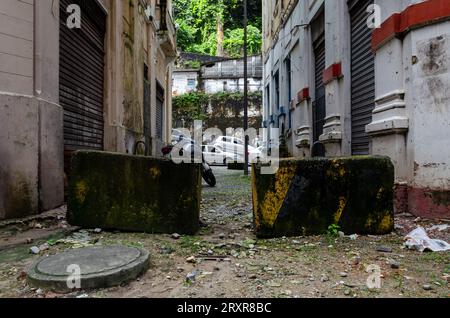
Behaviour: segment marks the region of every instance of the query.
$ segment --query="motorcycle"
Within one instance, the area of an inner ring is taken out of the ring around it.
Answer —
[[[163,147],[162,152],[164,157],[169,158],[175,147],[178,149],[180,157],[183,157],[185,151],[191,150],[191,158],[194,158],[194,152],[196,148],[194,142],[186,140],[182,140],[176,144]],[[201,173],[202,177],[209,186],[215,187],[217,182],[215,176],[211,167],[206,161],[202,152],[202,158]],[[197,147],[197,152],[202,150]]]

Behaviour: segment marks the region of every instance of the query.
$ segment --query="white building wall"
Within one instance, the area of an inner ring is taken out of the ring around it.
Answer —
[[[221,92],[239,92],[244,93],[244,78],[238,79],[229,79],[223,78],[225,79],[207,79],[203,81],[204,88],[204,92],[208,94],[213,94]],[[262,90],[262,83],[261,79],[249,78],[248,81],[248,88],[249,92],[257,92]]]
[[[187,72],[174,71],[172,77],[173,84],[172,91],[172,96],[177,96],[185,94],[191,92],[197,91],[199,83],[198,78],[198,72],[196,71]]]
[[[0,91],[9,92],[26,95],[33,95],[33,38],[34,8],[32,0],[21,1],[13,0],[2,0],[0,3]]]

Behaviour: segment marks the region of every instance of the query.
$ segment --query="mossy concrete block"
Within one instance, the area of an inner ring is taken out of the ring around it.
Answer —
[[[193,234],[198,232],[201,195],[201,177],[200,164],[182,164],[178,165],[169,160],[159,159],[102,152],[80,151],[74,154],[72,160],[72,173],[69,186],[68,211],[68,222],[72,225],[88,228],[101,228],[105,229],[152,233],[168,233]]]
[[[394,184],[394,167],[389,158],[368,156],[332,159],[324,159],[280,160],[278,173],[271,175],[261,175],[261,168],[254,164],[252,173],[254,218],[257,236],[264,238],[287,236],[314,235],[326,233],[329,226],[335,224],[339,225],[341,230],[347,234],[369,234],[380,235],[392,232],[394,225],[393,194]]]

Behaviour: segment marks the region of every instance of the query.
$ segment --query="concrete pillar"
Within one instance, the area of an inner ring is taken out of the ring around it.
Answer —
[[[59,1],[45,0],[35,2],[35,18],[34,22],[35,34],[34,59],[34,95],[36,96],[39,113],[39,199],[41,211],[52,209],[63,204],[64,198],[64,147],[63,124],[63,110],[59,103]]]
[[[0,219],[22,217],[59,206],[63,204],[64,196],[63,152],[63,111],[59,103],[59,1],[44,0],[24,3],[14,2],[2,7],[1,12],[8,16],[15,18],[13,23],[2,25],[0,32],[9,36],[0,40],[0,45],[8,50],[8,63],[1,66],[0,75],[0,125],[1,129],[0,136]],[[21,76],[12,77],[11,74],[17,74]]]
[[[350,136],[351,132],[350,115],[350,53],[350,43],[349,38],[350,32],[348,6],[346,0],[337,0],[335,1],[325,1],[325,8],[326,60],[326,69],[324,75],[324,80],[326,87],[326,121],[324,127],[324,133],[319,139],[325,146],[327,156],[332,157],[350,154]]]
[[[311,84],[313,81],[313,71],[310,66],[314,64],[312,49],[312,45],[311,34],[309,30],[305,28],[299,29],[300,35],[300,42],[304,45],[300,45],[299,74],[302,74],[299,87],[300,90],[297,93],[297,99],[299,111],[298,124],[296,128],[296,139],[295,144],[298,149],[300,157],[307,158],[311,156],[311,149],[313,136],[312,125],[312,113],[311,92],[312,88]]]
[[[123,42],[122,38],[123,28],[123,1],[110,1],[107,7],[108,11],[106,37],[105,67],[106,71],[105,82],[105,101],[104,106],[105,120],[104,147],[106,151],[125,153],[125,128],[123,124],[124,120],[123,99],[123,76],[122,72],[123,68]]]

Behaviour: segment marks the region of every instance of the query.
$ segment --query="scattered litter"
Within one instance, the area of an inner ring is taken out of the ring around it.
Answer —
[[[388,263],[392,269],[399,269],[400,267],[400,263],[392,259],[390,259],[389,258]]]
[[[98,228],[97,228],[93,230],[95,231],[94,232],[98,234],[102,232],[102,229]]]
[[[431,285],[425,284],[427,285],[423,285],[422,288],[426,291],[431,291],[433,289]]]
[[[328,282],[330,280],[328,276],[324,274],[321,276],[321,282]]]
[[[176,269],[178,273],[180,273],[184,272],[184,268],[180,267],[176,267],[178,268]]]
[[[48,243],[45,243],[39,246],[39,250],[42,251],[48,250],[50,247]]]
[[[348,237],[352,240],[356,240],[359,236],[357,234],[353,234]]]
[[[177,233],[173,233],[171,236],[171,238],[175,240],[179,240],[181,236]]]
[[[191,263],[196,263],[196,258],[193,256],[189,257],[186,259],[186,262]]]
[[[272,281],[268,281],[266,284],[267,287],[278,288],[282,286],[282,284],[278,282]]]
[[[427,234],[427,233],[423,227],[419,227],[413,231],[406,236],[406,241],[405,246],[410,249],[414,249],[420,252],[425,252],[423,251],[429,250],[435,252],[445,251],[450,250],[450,244],[444,241],[435,239],[430,239]]]
[[[186,282],[190,283],[194,283],[196,280],[196,278],[199,273],[198,271],[195,271],[188,273],[186,277]]]
[[[76,297],[78,299],[86,298],[89,298],[89,295],[87,294],[82,294]]]
[[[360,264],[361,262],[361,257],[359,256],[354,256],[352,259],[352,264],[356,266]]]
[[[78,232],[76,232],[66,238],[62,239],[56,241],[55,244],[63,244],[72,245],[71,247],[75,249],[78,248],[93,246],[93,241],[89,235],[89,232],[85,230],[81,230]]]
[[[442,224],[440,225],[435,225],[431,227],[426,229],[428,231],[432,231],[436,230],[441,231],[439,232],[445,231],[450,228],[450,225],[446,224]]]
[[[33,254],[38,254],[40,253],[40,249],[36,246],[34,246],[30,248],[30,252]]]
[[[393,252],[392,248],[385,246],[378,246],[377,249],[378,252],[388,253],[392,253]]]
[[[202,277],[211,276],[214,274],[211,272],[202,272],[201,275]]]

